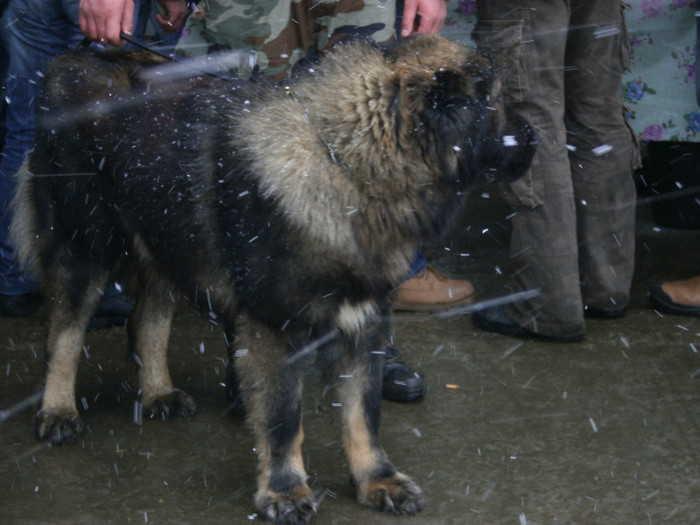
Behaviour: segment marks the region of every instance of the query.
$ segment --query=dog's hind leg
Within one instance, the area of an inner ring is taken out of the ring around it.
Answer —
[[[358,501],[362,504],[380,511],[399,515],[414,514],[423,509],[423,493],[412,479],[396,470],[379,444],[378,434],[380,419],[381,385],[383,358],[383,330],[377,330],[365,337],[351,337],[347,335],[342,339],[346,349],[337,366],[338,376],[337,391],[342,408],[343,426],[343,443],[349,462],[352,481],[356,488]],[[371,332],[373,327],[367,327]]]
[[[301,449],[303,434],[301,423],[301,408],[302,388],[305,363],[303,359],[290,363],[287,343],[279,334],[260,323],[251,321],[241,316],[237,323],[238,335],[235,365],[249,421],[255,434],[258,457],[258,480],[255,498],[255,509],[260,518],[277,523],[294,524],[305,524],[315,515],[317,506],[314,496],[306,481],[307,477],[303,464]]]
[[[49,332],[46,349],[47,359],[47,368],[44,391],[41,407],[34,419],[34,431],[37,438],[54,444],[60,444],[71,441],[84,431],[85,425],[78,413],[75,397],[75,391],[78,363],[84,343],[85,331],[89,320],[99,304],[108,279],[108,271],[83,268],[75,269],[71,275],[66,269],[70,265],[63,265],[56,256],[55,262],[46,268],[44,296],[49,308]]]
[[[128,325],[128,329],[131,349],[140,359],[139,382],[144,410],[151,418],[165,419],[169,417],[190,417],[196,412],[196,403],[188,394],[174,386],[169,372],[167,360],[167,350],[172,321],[176,308],[171,286],[151,271],[145,271],[139,278],[139,289],[138,298]]]
[[[236,352],[236,332],[234,324],[230,323],[225,329],[225,336],[227,351],[226,376],[226,394],[229,401],[229,405],[226,411],[231,413],[237,417],[244,418],[246,414],[240,384],[240,380],[235,366]]]

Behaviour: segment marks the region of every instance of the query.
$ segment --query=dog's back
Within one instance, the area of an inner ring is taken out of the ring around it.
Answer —
[[[85,150],[91,149],[93,141],[90,133],[85,133],[86,119],[91,116],[95,125],[100,119],[100,112],[109,111],[105,105],[111,93],[114,101],[126,96],[132,88],[132,70],[115,54],[112,61],[88,52],[77,52],[62,56],[49,63],[37,106],[37,127],[31,165],[27,160],[18,174],[18,188],[13,202],[14,216],[12,232],[19,250],[19,258],[25,268],[40,271],[36,266],[36,255],[50,249],[46,235],[55,225],[56,215],[49,212],[48,191],[42,190],[52,183],[45,180],[38,181],[35,176],[41,177],[73,175],[71,182],[76,188],[88,181],[77,177],[94,173],[93,166],[80,162]],[[82,174],[74,168],[81,164],[86,168]],[[90,103],[98,101],[96,106]]]
[[[59,239],[51,233],[69,218],[78,225],[74,241],[93,243],[102,236],[94,236],[104,212],[99,203],[85,220],[80,220],[83,199],[96,198],[99,184],[95,178],[106,155],[110,154],[109,139],[125,135],[128,124],[120,119],[120,108],[127,108],[137,97],[138,78],[135,74],[142,64],[157,64],[157,60],[146,54],[128,55],[79,51],[60,56],[49,63],[37,106],[37,126],[33,152],[18,174],[18,189],[14,201],[13,235],[20,250],[20,258],[24,265],[35,270],[36,256],[51,253]],[[53,203],[49,195],[59,187],[64,187],[63,198]]]
[[[38,257],[45,271],[56,262],[56,255],[69,248],[75,260],[91,261],[113,271],[125,254],[132,253],[139,238],[162,236],[150,246],[171,247],[189,236],[203,238],[216,221],[201,203],[212,203],[209,175],[216,171],[212,164],[221,148],[214,137],[223,135],[230,122],[212,101],[224,95],[239,101],[233,94],[239,87],[205,75],[159,79],[157,73],[163,61],[146,53],[107,53],[75,52],[58,58],[50,64],[39,104],[38,124],[34,150],[20,172],[13,231],[26,264]],[[177,231],[155,228],[169,220],[168,213],[174,214],[181,223]],[[198,262],[182,260],[171,269],[185,274],[197,266]],[[195,199],[192,192],[202,192]]]

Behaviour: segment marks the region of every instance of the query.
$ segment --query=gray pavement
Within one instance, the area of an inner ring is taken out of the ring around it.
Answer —
[[[316,524],[613,524],[700,523],[700,319],[660,315],[649,308],[646,292],[655,281],[692,276],[700,260],[700,232],[660,228],[651,223],[647,209],[639,207],[637,271],[629,313],[617,320],[588,320],[585,341],[567,345],[509,338],[474,329],[468,315],[442,319],[433,316],[402,314],[393,321],[394,340],[406,361],[427,375],[429,390],[426,400],[413,404],[383,403],[382,435],[384,447],[397,467],[414,478],[424,490],[427,508],[416,517],[383,516],[355,504],[332,408],[327,405],[311,372],[304,414],[306,431],[305,454],[311,486],[323,497]],[[90,431],[75,444],[53,448],[36,442],[31,431],[32,397],[40,386],[44,363],[45,312],[25,319],[0,319],[0,425],[0,524],[46,523],[249,523],[251,516],[256,461],[252,438],[244,423],[226,411],[224,343],[221,331],[188,309],[179,310],[171,340],[171,370],[175,382],[197,400],[200,412],[188,421],[138,421],[134,414],[137,367],[126,351],[126,331],[116,328],[88,334],[76,395]],[[472,279],[483,299],[506,295],[508,213],[497,200],[478,194],[469,200],[469,210],[450,238],[425,250],[445,273]]]

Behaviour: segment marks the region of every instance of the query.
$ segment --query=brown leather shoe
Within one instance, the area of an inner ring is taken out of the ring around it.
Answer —
[[[433,266],[429,265],[419,274],[413,278],[406,281],[398,288],[397,296],[392,306],[394,311],[407,311],[436,312],[459,306],[470,304],[476,299],[476,295],[473,284],[468,281],[451,279],[442,274]]]

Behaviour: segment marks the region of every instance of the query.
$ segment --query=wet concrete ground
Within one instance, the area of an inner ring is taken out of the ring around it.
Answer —
[[[331,408],[325,405],[321,388],[310,380],[305,411],[307,469],[312,487],[324,497],[315,523],[327,524],[607,524],[700,523],[700,319],[659,315],[649,308],[645,292],[657,280],[693,276],[700,258],[700,232],[655,228],[644,206],[639,209],[637,273],[629,312],[620,320],[588,320],[585,341],[566,345],[508,338],[475,329],[468,316],[445,319],[407,314],[396,317],[393,326],[395,341],[406,360],[427,375],[430,390],[425,400],[412,405],[383,402],[382,443],[395,464],[422,485],[427,508],[416,517],[383,516],[355,504]],[[135,421],[137,365],[127,355],[125,330],[117,328],[88,334],[77,393],[90,432],[76,444],[52,448],[36,442],[31,431],[35,404],[14,413],[19,403],[36,393],[42,378],[45,313],[18,320],[0,319],[0,419],[0,523],[247,523],[251,512],[255,471],[253,443],[245,424],[226,411],[223,335],[187,308],[177,314],[171,345],[171,369],[175,382],[196,398],[200,411],[189,421]],[[473,279],[483,299],[505,294],[507,259],[507,210],[493,200],[478,196],[470,200],[471,210],[451,239],[427,251],[446,273]]]

